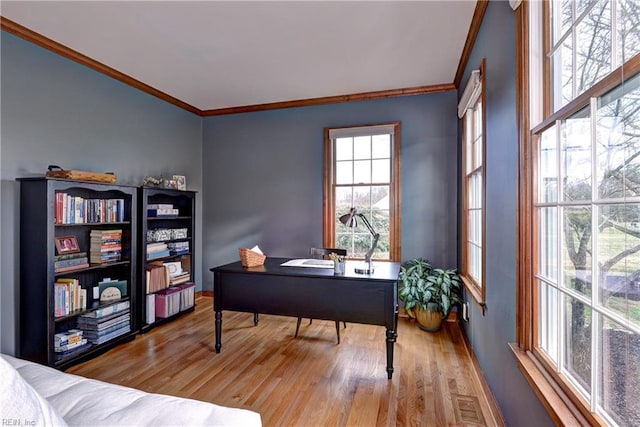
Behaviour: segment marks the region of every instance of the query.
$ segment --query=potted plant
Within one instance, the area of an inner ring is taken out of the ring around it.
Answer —
[[[418,289],[418,300],[415,311],[418,322],[421,329],[429,331],[439,331],[443,320],[447,317],[451,310],[452,306],[461,302],[460,294],[462,286],[461,280],[455,269],[438,269],[430,269],[427,277]]]
[[[453,305],[461,302],[461,292],[462,284],[460,278],[455,269],[434,269],[425,258],[416,258],[406,262],[401,266],[399,278],[401,282],[401,286],[398,292],[398,296],[404,303],[405,310],[410,317],[415,317],[421,329],[429,331],[436,331],[440,329],[443,319],[447,317]]]
[[[420,295],[418,290],[424,288],[424,283],[432,269],[431,263],[423,258],[416,258],[406,262],[401,265],[399,277],[401,285],[398,291],[399,298],[403,301],[405,311],[410,318],[415,318],[414,310],[418,303]]]

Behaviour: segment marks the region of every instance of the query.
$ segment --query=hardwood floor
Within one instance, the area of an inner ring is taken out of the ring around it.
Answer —
[[[304,319],[298,338],[294,338],[296,318],[261,315],[259,325],[254,328],[252,314],[223,312],[222,352],[216,355],[212,297],[198,297],[196,310],[89,361],[71,368],[67,372],[154,392],[207,401],[222,405],[250,409],[261,414],[263,426],[446,426],[452,425],[485,426],[504,425],[499,413],[492,412],[492,399],[484,391],[457,324],[448,321],[439,333],[429,333],[419,330],[414,321],[400,317],[394,361],[395,372],[391,381],[386,378],[385,328],[376,326],[349,324],[341,332],[341,345],[336,343],[335,322],[315,320],[311,325]]]

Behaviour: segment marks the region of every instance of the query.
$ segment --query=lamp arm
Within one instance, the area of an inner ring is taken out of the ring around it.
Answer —
[[[367,228],[374,238],[373,242],[371,247],[365,255],[365,262],[371,264],[371,258],[377,246],[378,241],[380,236],[380,234],[375,231],[367,219],[363,214],[357,214],[362,220]]]
[[[356,214],[361,218],[368,230],[374,237],[379,236],[379,233],[376,232],[371,225],[364,214],[358,213],[360,214]]]
[[[374,233],[374,239],[371,247],[365,255],[365,262],[369,263],[370,265],[371,261],[371,258],[377,246],[378,240],[380,236],[377,232],[375,235]]]

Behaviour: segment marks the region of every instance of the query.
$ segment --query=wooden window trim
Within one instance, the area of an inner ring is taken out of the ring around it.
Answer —
[[[469,175],[466,164],[467,160],[467,127],[463,122],[463,135],[462,142],[463,146],[462,155],[462,181],[463,185],[462,194],[463,215],[462,226],[462,268],[460,274],[461,279],[468,293],[484,315],[486,310],[486,215],[486,100],[486,59],[483,58],[479,67],[480,73],[480,82],[482,89],[480,99],[482,110],[482,164],[480,168],[482,176],[482,186],[481,190],[482,196],[481,218],[482,236],[482,257],[481,261],[482,269],[481,285],[469,275],[467,251],[468,231],[468,220],[467,216],[468,208],[468,179]],[[462,120],[466,120],[466,113]],[[475,168],[473,172],[478,171]],[[471,127],[475,127],[472,123]]]
[[[390,214],[389,235],[390,243],[390,261],[401,262],[401,182],[401,121],[396,122],[351,126],[347,127],[358,127],[392,125],[394,129],[391,178],[392,178],[389,204]],[[328,247],[334,247],[336,226],[335,217],[335,195],[333,189],[333,178],[335,171],[333,146],[329,134],[330,128],[324,128],[324,168],[323,191],[323,246]]]
[[[619,84],[621,76],[630,76],[640,72],[640,55],[635,56],[609,75],[556,112],[551,113],[551,98],[546,90],[544,94],[543,107],[545,119],[530,132],[530,97],[529,78],[531,68],[528,55],[529,37],[529,2],[522,2],[516,13],[516,113],[518,133],[518,175],[517,250],[516,343],[509,344],[520,370],[556,425],[583,425],[606,426],[607,422],[600,416],[590,411],[590,405],[562,375],[558,373],[547,356],[535,348],[538,335],[538,325],[534,321],[534,312],[538,306],[538,296],[534,289],[533,274],[537,248],[534,225],[533,197],[536,193],[536,183],[533,172],[537,166],[534,150],[534,135],[554,125],[558,119],[567,117],[588,105],[590,98],[607,92]],[[546,1],[543,8],[545,53],[550,42],[548,23],[549,6]],[[550,84],[550,59],[545,55],[543,70],[545,88]]]

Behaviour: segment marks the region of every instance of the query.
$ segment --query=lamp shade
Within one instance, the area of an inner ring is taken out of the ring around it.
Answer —
[[[339,221],[343,224],[350,228],[358,226],[357,225],[356,209],[355,208],[351,208],[349,213],[340,216]]]

